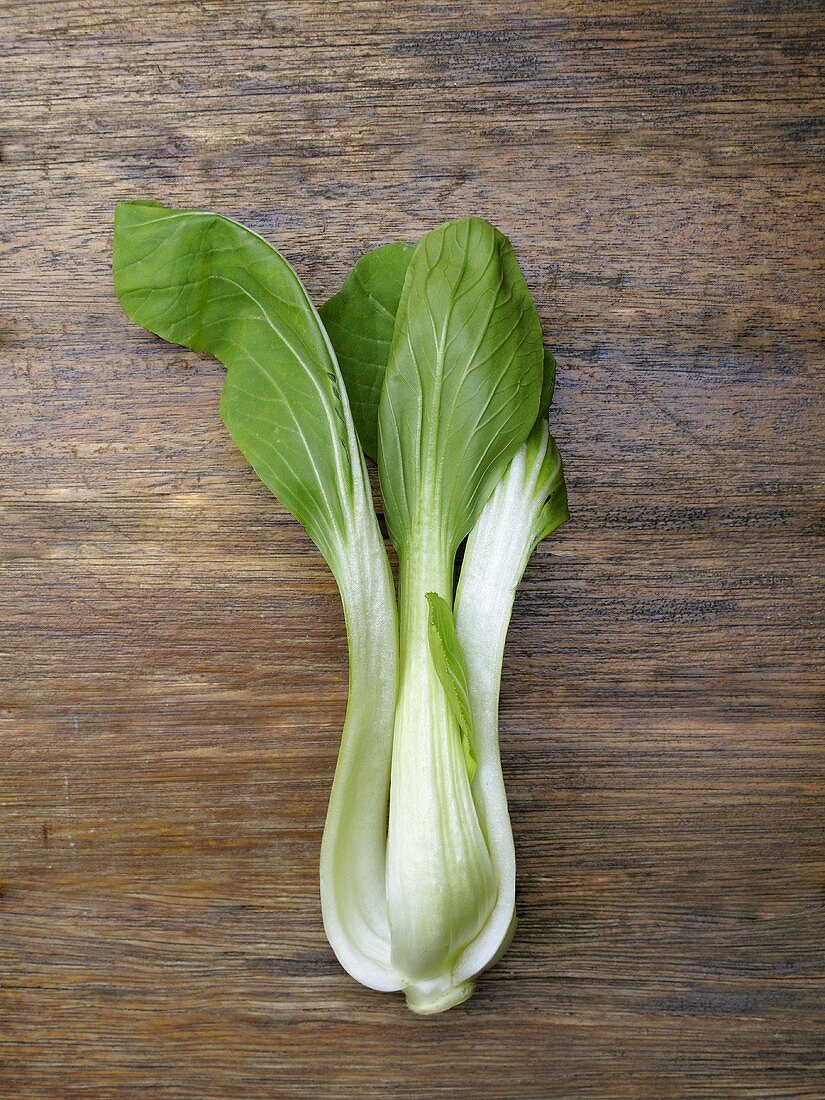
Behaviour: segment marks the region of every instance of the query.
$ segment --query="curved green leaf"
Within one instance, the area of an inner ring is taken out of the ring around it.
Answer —
[[[367,456],[378,461],[378,407],[392,339],[396,313],[414,246],[401,242],[394,242],[371,251],[360,258],[339,292],[320,307],[319,313],[335,350],[348,393],[351,409],[361,444]]]
[[[429,605],[429,646],[435,669],[461,733],[463,753],[469,779],[472,784],[476,769],[472,716],[467,685],[467,673],[463,654],[457,638],[452,610],[446,600],[433,591],[425,595]]]
[[[395,318],[410,260],[415,246],[400,241],[375,249],[361,257],[337,294],[320,307],[319,313],[335,350],[348,393],[355,423],[365,454],[377,461],[378,418],[381,391],[389,357]],[[546,417],[552,402],[556,372],[556,360],[546,347],[543,352],[542,386],[538,418]]]
[[[379,410],[379,468],[389,530],[396,547],[404,544],[418,525],[435,521],[446,547],[454,549],[469,530],[486,497],[535,422],[540,400],[543,360],[540,325],[534,305],[509,241],[487,221],[473,218],[445,223],[428,233],[414,250],[402,293]]]
[[[229,219],[211,213],[170,209],[151,202],[118,203],[115,222],[114,273],[116,291],[126,314],[142,326],[172,342],[214,355],[229,369],[221,398],[221,416],[234,440],[264,482],[305,528],[335,569],[345,532],[350,528],[355,493],[364,494],[362,460],[332,347],[300,280],[285,259],[260,237]]]

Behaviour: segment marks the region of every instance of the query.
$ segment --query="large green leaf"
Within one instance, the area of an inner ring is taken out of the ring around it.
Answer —
[[[114,273],[116,292],[128,317],[171,342],[215,355],[228,369],[221,400],[221,415],[232,437],[266,485],[303,525],[335,569],[351,519],[354,490],[363,495],[362,461],[332,347],[303,286],[286,260],[260,237],[229,219],[211,213],[169,209],[152,202],[118,203],[115,222]]]
[[[453,550],[467,533],[488,494],[537,418],[542,384],[543,356],[539,318],[509,241],[489,223],[473,217],[446,223],[427,234],[413,252],[401,297],[379,411],[379,467],[389,531],[397,547],[405,543],[417,528],[435,523],[446,548]]]
[[[378,461],[378,407],[392,339],[396,313],[414,246],[401,242],[394,242],[371,251],[360,258],[338,293],[321,306],[319,313],[335,349],[347,389],[355,425],[365,454]]]
[[[338,293],[320,308],[320,312],[337,355],[350,399],[360,401],[356,421],[361,439],[370,440],[370,446],[363,448],[370,457],[377,458],[376,444],[380,393],[387,365],[396,311],[414,246],[398,242],[371,251],[360,259]],[[555,471],[537,526],[539,542],[568,519],[567,497],[560,456],[551,436],[545,450],[545,464],[554,463]],[[545,434],[540,425],[546,420],[553,399],[557,367],[556,361],[549,349],[544,348],[542,382],[538,419],[524,447],[529,447],[531,439],[544,448]]]
[[[355,423],[365,454],[377,461],[379,403],[392,340],[395,317],[414,246],[400,241],[370,251],[362,256],[344,282],[340,291],[320,307],[319,313],[335,350],[348,393]],[[556,371],[556,360],[546,347],[543,354],[543,372],[539,416],[546,417],[552,400]]]
[[[429,605],[429,639],[430,651],[435,669],[461,733],[463,752],[469,780],[473,780],[477,766],[474,745],[473,723],[467,684],[467,674],[464,656],[457,638],[452,609],[445,599],[436,593],[430,592],[425,595]]]

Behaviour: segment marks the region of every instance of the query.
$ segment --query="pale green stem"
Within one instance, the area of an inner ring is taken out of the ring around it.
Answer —
[[[401,666],[393,745],[387,864],[387,892],[393,963],[404,979],[409,1006],[419,1012],[440,1011],[470,995],[472,983],[453,983],[452,969],[457,957],[483,926],[495,902],[494,878],[486,843],[474,805],[461,745],[459,730],[433,666],[429,649],[427,592],[434,592],[451,600],[453,552],[425,537],[412,538],[400,555],[400,582]]]
[[[386,891],[386,846],[392,736],[397,684],[397,621],[392,578],[386,553],[372,513],[370,525],[365,518],[360,533],[352,537],[355,549],[343,555],[335,570],[343,604],[349,647],[349,695],[341,744],[322,841],[320,870],[322,910],[326,934],[341,964],[358,982],[379,990],[398,990],[402,983],[391,963]],[[362,504],[371,511],[371,500]]]
[[[465,657],[474,727],[477,768],[472,791],[488,841],[496,877],[497,901],[483,930],[461,955],[454,969],[457,982],[490,966],[504,951],[515,929],[515,853],[499,752],[498,717],[500,684],[505,644],[516,592],[539,536],[541,512],[552,484],[543,465],[550,439],[544,424],[530,444],[521,447],[482,512],[467,542],[455,604],[456,632]]]

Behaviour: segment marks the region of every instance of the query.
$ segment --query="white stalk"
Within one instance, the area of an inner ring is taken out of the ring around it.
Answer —
[[[367,987],[384,991],[399,990],[403,984],[391,960],[386,888],[387,819],[398,666],[398,638],[395,594],[389,563],[373,510],[372,499],[363,459],[359,453],[362,478],[356,481],[348,531],[340,559],[331,563],[341,594],[348,640],[349,686],[347,709],[321,846],[320,867],[320,892],[325,933],[340,963],[349,974]],[[354,443],[354,429],[347,415],[348,431]]]
[[[388,846],[387,891],[393,963],[403,978],[408,1005],[418,1013],[440,1012],[469,997],[474,985],[469,981],[454,982],[453,969],[458,954],[478,935],[495,903],[495,884],[492,863],[474,805],[458,727],[436,673],[429,650],[427,592],[451,598],[453,553],[428,547],[426,537],[418,545],[414,539],[401,558],[400,594],[401,653],[399,692],[394,732]]]
[[[541,422],[517,453],[482,512],[469,537],[463,561],[455,604],[456,631],[465,657],[474,724],[477,767],[472,790],[481,826],[486,834],[496,879],[497,901],[483,929],[458,957],[453,974],[454,983],[462,983],[491,965],[506,948],[515,927],[515,853],[499,751],[498,724],[499,693],[504,649],[515,593],[538,540],[566,517],[566,506],[549,528],[546,522],[546,500],[560,480],[561,464],[545,423]]]

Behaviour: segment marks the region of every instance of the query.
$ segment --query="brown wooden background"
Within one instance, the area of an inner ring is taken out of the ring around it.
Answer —
[[[823,434],[820,363],[822,178],[821,5],[802,2],[423,3],[1,2],[2,293],[2,730],[0,770],[0,1094],[7,1097],[227,1100],[282,1097],[523,1098],[823,1097],[823,717],[817,525]],[[512,237],[561,368],[554,425],[566,461],[574,520],[536,553],[518,597],[506,658],[501,713],[503,752],[518,852],[520,929],[511,950],[465,1007],[431,1020],[411,1017],[398,997],[368,993],[340,971],[323,936],[318,899],[318,848],[346,695],[346,646],[337,593],[323,560],[236,454],[217,417],[220,365],[149,338],[122,317],[110,286],[110,241],[114,200],[144,196],[223,211],[262,232],[293,261],[318,302],[331,293],[362,250],[463,213],[487,215]]]

